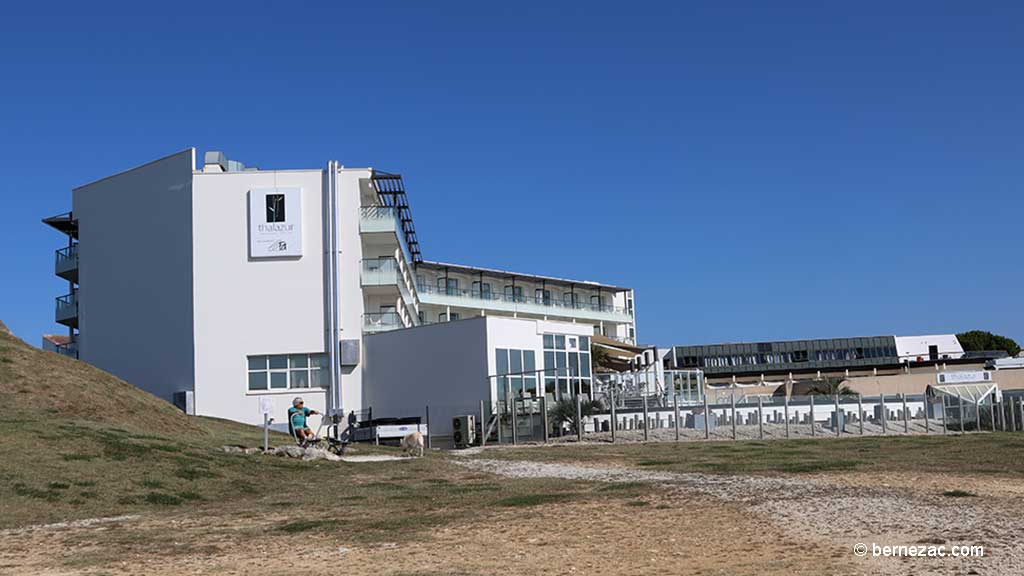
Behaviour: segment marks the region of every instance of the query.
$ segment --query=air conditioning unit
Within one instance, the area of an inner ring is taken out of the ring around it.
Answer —
[[[453,442],[456,448],[463,448],[475,445],[476,441],[476,423],[474,415],[462,415],[454,417],[452,421],[453,435]]]

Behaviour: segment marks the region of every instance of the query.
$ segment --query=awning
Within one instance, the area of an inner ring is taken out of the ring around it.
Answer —
[[[637,354],[641,354],[645,348],[630,345],[622,342],[602,335],[595,335],[591,337],[591,342],[594,347],[602,350],[606,356],[606,362],[602,367],[618,372],[627,372],[630,368],[629,363]]]
[[[71,236],[76,239],[78,238],[78,221],[73,216],[71,212],[43,219],[42,222],[52,227],[62,233]]]
[[[997,384],[987,382],[985,383],[969,383],[959,384],[929,385],[926,391],[926,395],[930,397],[937,398],[947,396],[954,398],[961,399],[972,404],[977,404],[988,400],[996,402],[1001,402],[1001,392],[998,388]]]

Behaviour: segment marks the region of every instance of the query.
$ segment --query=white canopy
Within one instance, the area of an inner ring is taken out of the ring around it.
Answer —
[[[991,395],[990,400],[996,402],[1001,401],[1001,392],[995,383],[987,382],[983,383],[970,383],[935,385],[929,385],[926,391],[927,396],[938,397],[948,396],[959,399],[961,398],[966,402],[973,404],[977,404],[986,400]]]

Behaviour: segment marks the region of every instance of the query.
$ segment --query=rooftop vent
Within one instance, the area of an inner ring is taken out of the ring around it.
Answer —
[[[241,162],[233,160],[229,160],[223,152],[219,151],[207,151],[204,156],[204,163],[203,172],[209,173],[230,172],[239,172],[256,170],[256,167],[247,167]]]

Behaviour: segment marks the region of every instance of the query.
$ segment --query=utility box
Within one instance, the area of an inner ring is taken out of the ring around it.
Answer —
[[[462,415],[454,417],[452,421],[452,427],[453,433],[452,437],[455,447],[460,448],[465,448],[476,444],[476,423],[474,415],[470,414],[468,415]]]

